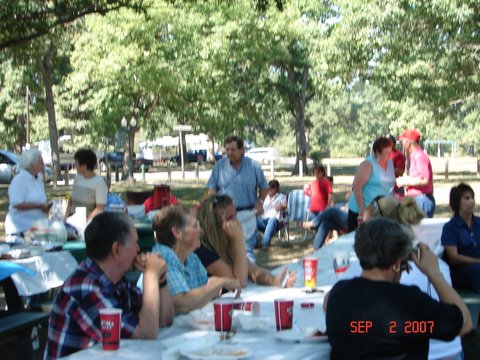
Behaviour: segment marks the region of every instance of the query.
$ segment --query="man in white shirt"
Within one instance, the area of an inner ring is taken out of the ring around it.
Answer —
[[[287,200],[285,194],[279,192],[280,183],[276,180],[271,180],[268,184],[268,193],[263,203],[263,214],[257,217],[257,226],[259,230],[264,232],[262,243],[262,250],[268,250],[271,240],[275,232],[278,230],[282,211],[287,208]]]

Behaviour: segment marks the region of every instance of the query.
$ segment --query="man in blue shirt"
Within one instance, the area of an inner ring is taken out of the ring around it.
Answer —
[[[236,206],[237,216],[243,227],[245,236],[247,256],[252,263],[255,263],[255,258],[254,249],[257,238],[257,228],[256,215],[262,214],[263,210],[263,202],[268,192],[268,184],[259,163],[251,159],[244,156],[243,140],[236,136],[230,136],[225,139],[224,145],[227,157],[219,160],[213,169],[210,177],[206,185],[209,195],[219,194],[220,195],[229,195],[233,200]]]

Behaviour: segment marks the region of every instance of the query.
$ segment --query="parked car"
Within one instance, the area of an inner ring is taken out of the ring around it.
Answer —
[[[187,152],[187,162],[202,162],[206,160],[207,156],[207,150],[190,150],[188,151]],[[171,162],[173,163],[180,164],[180,154],[171,157]]]
[[[138,158],[134,158],[133,161],[133,170],[136,171],[140,171],[143,164],[144,166],[145,164],[145,171],[147,171],[150,166],[153,166],[153,159],[146,159],[142,157]]]
[[[124,161],[124,152],[117,152],[116,151],[107,153],[107,157],[103,152],[98,155],[98,159],[100,166],[101,171],[106,171],[106,161],[107,159],[109,164],[110,168],[115,168],[117,165],[119,168],[123,167]],[[146,171],[149,166],[153,166],[153,160],[149,159],[141,158],[136,158],[134,153],[133,166],[133,171],[137,171],[141,170],[142,163],[146,167]]]
[[[17,172],[18,156],[10,151],[4,150],[0,150],[0,183],[9,184]]]
[[[19,156],[16,154],[7,150],[0,150],[0,183],[9,184],[15,175],[20,171],[19,162]],[[45,165],[45,181],[52,181],[52,169],[49,165]]]
[[[107,161],[110,168],[120,167],[120,169],[123,165],[124,161],[124,153],[115,151],[114,152],[110,152],[106,154],[102,152],[97,155],[100,168],[101,171],[106,171],[107,167],[106,168]]]
[[[279,155],[276,149],[268,147],[258,147],[260,148],[255,148],[248,150],[245,154],[245,156],[257,161],[258,162],[262,164],[267,164],[271,162],[272,161],[278,161],[279,159]]]

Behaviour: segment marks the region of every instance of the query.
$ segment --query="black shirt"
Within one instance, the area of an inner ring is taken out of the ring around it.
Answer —
[[[463,316],[459,308],[454,305],[449,305],[435,301],[425,294],[417,286],[408,286],[382,281],[373,281],[362,278],[355,278],[350,280],[340,281],[333,287],[329,296],[326,314],[327,331],[332,348],[331,359],[413,359],[428,359],[429,339],[451,340],[458,335],[463,324]]]

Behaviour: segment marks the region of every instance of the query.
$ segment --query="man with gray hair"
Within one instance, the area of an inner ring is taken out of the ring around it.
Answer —
[[[121,338],[133,338],[156,339],[159,326],[171,325],[173,317],[173,306],[166,284],[166,264],[159,254],[139,254],[138,237],[132,221],[126,214],[105,212],[94,217],[85,231],[86,251],[87,258],[80,263],[76,271],[65,282],[55,300],[50,317],[45,358],[51,359],[65,356],[101,341],[101,334],[99,310],[105,308],[122,308]],[[134,266],[143,273],[143,292],[127,280],[123,275]]]
[[[262,169],[259,163],[245,156],[243,139],[237,136],[229,136],[224,140],[224,145],[227,156],[219,160],[213,169],[210,177],[206,185],[208,191],[208,195],[227,195],[231,197],[235,204],[238,219],[243,227],[246,244],[247,256],[252,263],[255,263],[255,258],[254,249],[257,239],[257,223],[256,216],[263,213],[263,202],[268,192],[268,185]]]

